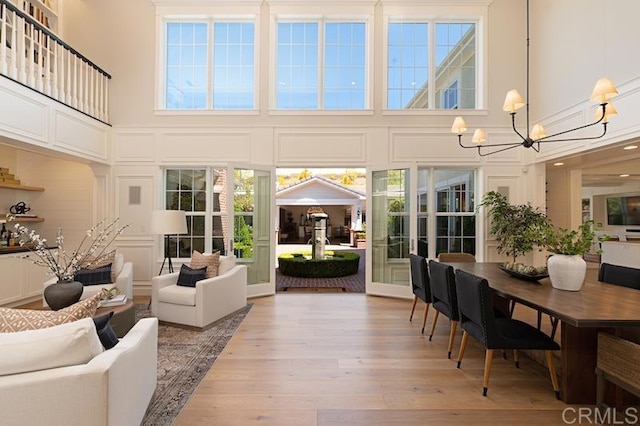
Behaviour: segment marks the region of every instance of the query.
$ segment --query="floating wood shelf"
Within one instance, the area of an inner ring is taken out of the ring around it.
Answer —
[[[6,183],[0,182],[0,188],[13,189],[19,190],[34,191],[40,191],[40,192],[44,191],[44,188],[42,187],[29,186]]]
[[[37,218],[29,217],[15,217],[15,219],[11,222],[19,222],[17,223],[24,222],[43,222],[45,219],[42,217],[35,217]]]

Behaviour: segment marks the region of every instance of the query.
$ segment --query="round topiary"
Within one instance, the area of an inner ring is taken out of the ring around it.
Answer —
[[[295,253],[287,253],[283,254],[278,257],[279,269],[283,275],[306,278],[326,278],[341,277],[358,273],[359,262],[360,258],[359,254],[350,252],[334,252],[326,251],[326,259],[311,259],[311,252]]]

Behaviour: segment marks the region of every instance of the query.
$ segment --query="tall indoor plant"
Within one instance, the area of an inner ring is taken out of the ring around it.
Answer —
[[[586,262],[583,256],[590,251],[596,238],[594,229],[595,223],[592,219],[581,224],[577,230],[571,230],[564,228],[548,227],[545,236],[545,240],[544,247],[553,254],[547,259],[547,265],[550,279],[553,287],[558,289],[572,291],[579,291],[583,286],[586,273]]]
[[[543,246],[548,227],[550,223],[548,218],[542,210],[528,203],[515,205],[509,203],[505,195],[492,191],[485,194],[479,206],[485,206],[486,214],[490,224],[490,232],[498,242],[497,251],[512,257],[514,265],[518,256],[527,254],[535,248]]]

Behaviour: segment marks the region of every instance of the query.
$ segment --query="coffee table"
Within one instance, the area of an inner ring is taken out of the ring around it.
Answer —
[[[115,306],[101,307],[96,310],[94,317],[98,317],[107,314],[112,311],[114,312],[112,317],[110,323],[116,334],[119,338],[123,337],[133,326],[135,323],[135,303],[131,300],[127,300],[124,304]]]

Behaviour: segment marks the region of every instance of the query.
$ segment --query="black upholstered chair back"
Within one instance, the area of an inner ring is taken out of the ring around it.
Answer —
[[[459,314],[455,281],[455,273],[453,267],[434,260],[429,260],[429,271],[432,302],[433,306],[452,320],[459,321]]]
[[[487,280],[461,270],[456,270],[455,277],[456,288],[460,319],[460,323],[463,329],[489,349],[496,348],[498,343],[497,334],[495,326],[495,319],[490,290]]]
[[[628,287],[636,289],[640,289],[640,269],[606,263],[602,263],[599,270],[598,280],[602,282]]]
[[[410,254],[410,265],[411,281],[413,293],[416,296],[426,303],[431,303],[431,294],[427,263],[426,258],[414,254]]]

